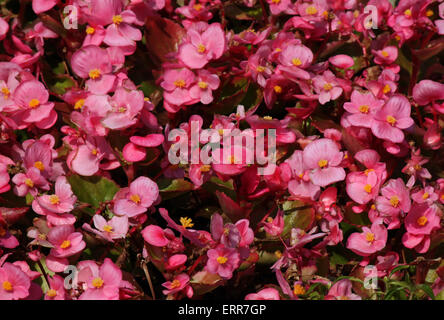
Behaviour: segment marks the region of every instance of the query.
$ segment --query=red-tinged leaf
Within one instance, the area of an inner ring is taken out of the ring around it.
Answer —
[[[9,224],[13,224],[19,220],[24,216],[29,209],[29,207],[13,208],[0,207],[0,213],[2,218]]]
[[[219,203],[224,213],[234,222],[247,217],[251,210],[251,203],[247,203],[243,201],[239,204],[237,203],[224,193],[220,192],[221,191],[216,191],[216,195],[219,201]]]

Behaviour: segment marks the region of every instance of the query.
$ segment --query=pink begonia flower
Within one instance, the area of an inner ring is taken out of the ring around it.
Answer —
[[[51,195],[44,195],[37,198],[39,205],[45,209],[58,214],[65,213],[72,211],[77,198],[73,193],[70,185],[67,180],[65,176],[59,176],[56,181],[55,186],[55,193]]]
[[[281,65],[278,68],[291,76],[291,78],[308,80],[310,77],[309,73],[302,69],[308,68],[311,64],[313,60],[313,54],[311,50],[307,47],[303,45],[296,44],[287,46],[280,54],[278,59]]]
[[[209,61],[219,59],[226,49],[226,39],[224,31],[219,23],[214,23],[202,30],[198,30],[190,28],[187,32],[188,41],[184,43],[179,47],[178,58],[188,67],[192,69],[198,69],[203,68]]]
[[[189,299],[193,296],[193,290],[191,286],[189,285],[189,281],[190,279],[188,275],[184,273],[182,273],[178,275],[171,281],[168,281],[162,284],[163,288],[164,287],[168,289],[162,291],[164,295],[169,295],[177,293],[183,290]]]
[[[284,226],[284,214],[283,210],[279,210],[276,215],[274,219],[270,217],[264,223],[264,230],[269,234],[273,236],[278,236],[283,232]]]
[[[340,55],[337,55],[330,57],[328,61],[333,65],[338,68],[343,69],[347,69],[353,66],[354,65],[354,61],[353,58],[347,55],[342,54],[338,54]]]
[[[128,231],[128,217],[126,216],[118,217],[120,216],[113,216],[108,222],[102,215],[94,215],[93,219],[94,225],[96,229],[91,228],[89,224],[85,223],[83,226],[83,229],[92,232],[101,238],[111,242],[114,242],[115,239],[124,239]]]
[[[417,203],[426,203],[430,205],[434,203],[434,202],[438,200],[438,195],[435,191],[433,187],[429,186],[426,186],[425,188],[418,191],[419,192],[412,193],[411,198]]]
[[[45,12],[51,9],[57,4],[58,0],[32,0],[32,8],[35,13],[38,14]]]
[[[98,26],[94,26],[88,25],[86,28],[86,35],[83,42],[82,47],[85,47],[91,45],[100,46],[105,38],[106,32],[104,27],[99,25]]]
[[[191,87],[189,92],[190,96],[194,99],[199,99],[201,103],[206,104],[210,104],[213,100],[212,91],[216,90],[219,87],[220,83],[219,77],[215,74],[212,74],[206,70],[199,70],[197,76],[197,83]]]
[[[351,250],[357,254],[363,256],[368,256],[376,252],[381,250],[385,247],[387,240],[387,230],[384,225],[375,223],[373,223],[370,229],[367,227],[362,227],[363,233],[354,233],[350,235],[347,241],[347,248]]]
[[[60,226],[56,226],[51,229],[48,234],[48,240],[53,246],[50,252],[50,255],[56,258],[66,258],[74,255],[82,251],[86,246],[86,244],[83,240],[83,235],[79,232],[75,232],[74,225],[62,225]]]
[[[4,39],[5,38],[7,33],[9,30],[9,24],[2,18],[0,18],[0,41]]]
[[[405,219],[406,232],[401,239],[405,247],[414,249],[419,253],[424,253],[428,251],[431,242],[430,235],[434,231],[439,229],[441,225],[440,223],[441,219],[439,213],[439,209],[434,205],[430,206],[424,203],[422,204],[414,204],[414,205],[408,214]]]
[[[48,102],[49,94],[43,84],[35,80],[30,80],[21,83],[15,90],[13,94],[13,99],[17,106],[18,117],[24,122],[28,124],[32,123],[36,123],[36,125],[43,124],[48,120],[52,122],[57,118],[57,114],[53,114],[54,103]]]
[[[136,41],[140,41],[142,38],[142,34],[140,30],[132,26],[132,24],[137,23],[137,18],[134,12],[130,10],[123,10],[123,2],[120,0],[92,0],[90,4],[90,10],[87,14],[87,21],[91,24],[95,25],[108,26],[106,29],[106,34],[103,42],[110,46],[119,46],[124,47],[129,46],[133,47],[136,45]]]
[[[280,298],[279,291],[273,288],[266,288],[261,290],[256,293],[253,293],[246,295],[245,300],[280,300]]]
[[[75,74],[76,74],[83,79],[87,79],[86,84],[89,91],[95,94],[105,94],[112,90],[115,84],[116,76],[112,74],[112,67],[109,55],[106,50],[94,45],[89,45],[78,50],[72,55],[71,62],[71,66]]]
[[[190,93],[190,89],[196,81],[195,73],[188,69],[184,68],[182,69],[170,69],[166,70],[163,76],[163,80],[160,85],[165,90],[163,94],[165,99],[169,104],[176,105],[185,105],[194,103],[198,101],[197,99],[191,97]]]
[[[221,245],[216,248],[208,250],[207,254],[208,260],[205,268],[208,272],[216,274],[220,276],[225,279],[230,279],[234,270],[238,268],[240,261],[240,257],[237,249],[227,248]]]
[[[380,110],[375,113],[371,128],[372,132],[376,137],[396,143],[401,143],[404,138],[404,134],[402,130],[411,127],[414,123],[413,119],[410,117],[411,109],[411,105],[406,97],[399,95],[395,95],[390,98]]]
[[[122,151],[123,156],[126,161],[132,162],[136,162],[141,161],[145,159],[147,153],[145,148],[148,148],[160,146],[164,140],[164,135],[160,134],[149,134],[144,137],[138,136],[134,136],[130,137],[130,143],[126,144]]]
[[[344,115],[351,125],[364,127],[371,128],[373,119],[375,113],[380,110],[384,103],[383,101],[378,99],[370,92],[366,93],[362,93],[357,90],[353,90],[351,97],[351,101],[344,104],[344,109],[350,113]]]
[[[272,69],[268,65],[268,59],[270,55],[270,48],[266,46],[263,46],[258,49],[256,53],[250,56],[247,61],[241,62],[240,66],[244,69],[248,70],[246,75],[248,75],[262,87],[265,87],[267,79],[271,77],[273,73]]]
[[[387,47],[386,47],[381,50],[372,50],[372,52],[375,56],[375,63],[378,64],[384,65],[388,65],[392,63],[397,59],[398,55],[398,48],[394,46],[389,46]]]
[[[422,80],[414,86],[413,91],[413,98],[418,104],[422,106],[427,105],[438,100],[444,100],[444,84],[430,80]]]
[[[305,147],[303,151],[303,156],[304,164],[310,171],[310,178],[313,184],[323,187],[336,182],[344,180],[346,175],[344,169],[339,166],[343,158],[343,153],[339,151],[339,149],[334,140],[322,138],[324,139],[319,139],[312,142]]]
[[[381,189],[382,196],[377,197],[376,202],[376,207],[381,213],[392,216],[397,216],[401,212],[406,213],[410,211],[411,206],[411,202],[409,192],[401,178],[395,179],[390,179],[386,186]]]
[[[25,298],[29,295],[29,291],[31,284],[29,277],[19,267],[7,262],[0,268],[0,300],[16,300]]]
[[[142,230],[141,233],[145,241],[153,246],[162,247],[166,246],[169,242],[168,238],[165,235],[165,231],[160,227],[156,225],[149,225]]]
[[[273,15],[277,15],[288,10],[292,5],[292,4],[291,0],[267,0],[270,10]]]
[[[347,175],[346,182],[346,189],[347,193],[351,199],[360,204],[365,204],[374,199],[378,196],[379,191],[378,180],[377,175],[372,172],[366,174],[362,172],[353,172]]]
[[[168,258],[168,260],[165,265],[165,269],[169,271],[175,270],[181,268],[186,262],[188,258],[187,259],[187,255],[183,254],[174,254]]]
[[[8,170],[8,165],[11,165],[15,163],[10,159],[4,156],[0,155],[0,193],[3,193],[9,191],[11,187],[9,183],[10,181],[10,176]]]
[[[441,19],[438,19],[434,21],[436,26],[438,30],[438,34],[440,35],[444,35],[444,3],[441,3],[439,6],[439,15]]]
[[[49,190],[49,183],[41,174],[40,170],[35,167],[30,167],[26,173],[21,173],[17,174],[13,177],[12,181],[15,185],[14,190],[15,194],[22,197],[29,193],[33,196],[37,195],[39,189],[45,190]]]
[[[122,281],[122,272],[109,258],[105,258],[103,263],[99,268],[95,262],[87,263],[84,267],[80,269],[78,277],[78,282],[86,282],[87,288],[78,299],[81,300],[119,300],[119,291]]]
[[[144,105],[144,96],[142,91],[134,90],[128,90],[124,88],[120,87],[115,92],[113,96],[110,101],[110,104],[112,108],[106,115],[101,122],[106,127],[114,130],[118,130],[125,129],[133,125],[138,121],[136,117],[140,112]]]
[[[319,94],[319,101],[322,105],[332,100],[335,100],[342,94],[343,90],[334,74],[331,71],[327,70],[321,76],[317,76],[313,78],[313,83],[315,91]]]
[[[58,275],[54,275],[54,276],[48,278],[49,285],[49,289],[46,291],[44,299],[47,300],[65,300],[66,298],[66,293],[64,285],[65,279]]]
[[[187,5],[182,6],[175,9],[175,13],[176,12],[183,15],[192,21],[206,21],[210,20],[213,16],[213,15],[209,10],[209,9],[205,7],[205,4],[202,4],[195,0],[191,0]],[[188,26],[185,23],[184,21],[184,26]]]
[[[149,178],[141,176],[132,182],[129,187],[121,189],[114,197],[114,203],[113,212],[118,215],[125,215],[129,217],[133,217],[145,212],[159,197],[159,190],[157,184]]]
[[[337,281],[330,289],[328,293],[325,297],[326,300],[363,300],[360,296],[353,293],[352,290],[353,284],[352,286],[352,281],[348,279],[342,279],[338,281]]]

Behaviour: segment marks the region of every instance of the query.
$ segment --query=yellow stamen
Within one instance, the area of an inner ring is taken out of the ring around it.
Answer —
[[[393,126],[395,125],[397,120],[393,116],[389,115],[390,116],[387,116],[386,120],[389,124]]]
[[[325,83],[323,87],[325,91],[329,91],[334,87],[329,83]]]
[[[387,83],[383,88],[383,93],[386,94],[390,92],[391,92],[391,88]]]
[[[381,52],[382,56],[387,57],[390,55],[385,51],[383,51]]]
[[[270,116],[264,116],[263,119],[266,120],[271,120],[274,119]]]
[[[404,13],[407,17],[411,17],[412,13],[410,9],[408,9],[404,11]]]
[[[45,169],[44,164],[40,161],[38,161],[34,163],[34,167],[41,171],[43,171]]]
[[[367,177],[369,173],[374,171],[374,169],[366,169],[364,172],[364,173]]]
[[[10,95],[10,91],[7,87],[3,87],[1,90],[2,94],[4,95],[4,99],[8,99]]]
[[[207,89],[208,85],[208,83],[206,82],[200,81],[199,80],[198,85],[201,89]]]
[[[429,17],[433,16],[434,14],[433,10],[430,9],[426,11],[426,16]]]
[[[181,284],[179,280],[176,279],[172,281],[170,287],[172,289],[174,289],[180,287]]]
[[[226,263],[228,259],[227,258],[223,256],[220,256],[217,258],[217,262],[220,264],[224,264]]]
[[[302,63],[302,61],[298,58],[293,58],[292,60],[292,64],[296,66],[300,66]]]
[[[123,20],[123,19],[121,15],[117,15],[113,16],[112,20],[115,25],[120,25],[121,22],[122,24]]]
[[[417,219],[417,224],[421,226],[424,226],[428,221],[428,219],[424,216],[422,216]]]
[[[7,291],[11,291],[13,290],[13,286],[12,285],[9,281],[4,281],[2,285],[3,285],[3,289]]]
[[[359,107],[359,111],[362,113],[366,113],[366,115],[369,111],[369,106],[367,105],[362,105]]]
[[[316,14],[319,11],[315,8],[317,7],[312,6],[308,6],[310,7],[307,7],[305,11],[306,11],[307,14],[312,15]]]
[[[211,168],[211,166],[209,165],[202,165],[200,169],[201,172],[209,172]]]
[[[306,291],[302,285],[298,284],[294,284],[293,291],[294,295],[303,295],[307,292]]]
[[[31,101],[30,99],[29,106],[31,108],[35,108],[39,106],[40,105],[40,101],[37,99],[32,99]]]
[[[274,91],[279,94],[280,93],[282,92],[282,87],[278,85],[277,85],[273,87]]]
[[[122,106],[123,107],[119,107],[117,111],[120,113],[125,113],[127,110],[127,108]]]
[[[366,193],[371,193],[372,191],[372,186],[370,184],[366,184],[364,187],[364,191],[368,192]]]
[[[187,217],[181,217],[180,220],[181,225],[185,228],[190,228],[194,226],[193,222],[192,224],[192,219]]]
[[[51,290],[48,290],[47,295],[48,296],[52,298],[56,296],[57,295],[57,291],[53,289],[49,289]]]
[[[89,35],[91,35],[95,33],[95,28],[94,28],[90,26],[89,25],[86,29],[86,33]]]
[[[269,223],[272,223],[273,222],[273,218],[271,217],[269,217],[265,220]]]
[[[425,192],[424,193],[422,197],[424,200],[428,199],[429,197],[429,193]]]
[[[279,4],[281,0],[272,0],[272,3],[275,4]]]
[[[194,5],[193,6],[194,10],[199,11],[202,9],[202,5],[200,4],[196,4]]]
[[[76,110],[78,110],[83,108],[85,101],[85,99],[80,99],[75,103],[74,108]]]
[[[102,287],[104,283],[103,278],[102,280],[99,276],[98,278],[93,279],[92,284],[94,287],[98,289]]]
[[[105,225],[103,228],[104,231],[110,233],[113,231],[113,227],[109,225]]]
[[[187,85],[186,84],[185,80],[181,79],[179,79],[175,81],[174,84],[174,85],[179,88],[183,88]]]
[[[422,166],[418,164],[417,163],[414,167],[415,171],[416,169],[417,171],[422,169]]]
[[[25,184],[29,187],[31,188],[34,187],[34,183],[31,179],[27,178],[25,180]]]
[[[370,242],[371,243],[375,241],[375,235],[373,233],[369,232],[367,232],[366,235],[366,241]]]
[[[51,195],[49,198],[49,199],[51,203],[51,204],[55,205],[60,203],[60,200],[58,196],[54,194],[55,195]]]
[[[91,154],[95,156],[98,154],[98,150],[97,149],[93,149],[92,151],[91,149]]]
[[[394,207],[398,207],[399,203],[399,198],[396,196],[392,196],[390,199],[390,204]]]
[[[98,79],[101,75],[101,71],[97,69],[91,69],[89,73],[89,77],[93,80]]]
[[[60,248],[65,249],[69,248],[71,245],[71,244],[70,240],[65,240],[65,242],[64,240],[60,246]]]
[[[328,161],[324,159],[322,159],[318,161],[318,166],[321,168],[323,168],[327,166],[328,165]]]
[[[274,253],[277,258],[280,259],[282,256],[282,252],[280,250],[276,250]]]
[[[260,73],[264,72],[266,69],[265,67],[261,66],[257,66],[256,71]]]
[[[206,47],[202,44],[199,44],[197,48],[197,51],[200,53],[204,53],[206,51]]]
[[[139,195],[135,194],[133,194],[130,196],[130,200],[137,204],[140,203],[141,200]]]

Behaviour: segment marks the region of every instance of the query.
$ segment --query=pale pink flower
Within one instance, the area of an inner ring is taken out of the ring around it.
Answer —
[[[56,226],[51,229],[48,234],[48,240],[53,247],[50,252],[50,255],[56,258],[66,258],[74,255],[82,251],[86,246],[86,244],[83,240],[83,235],[79,232],[75,232],[73,225],[59,225],[61,226]]]
[[[124,239],[128,231],[128,217],[126,216],[118,217],[120,216],[113,216],[108,222],[102,215],[94,215],[93,219],[94,225],[96,229],[91,228],[89,224],[85,223],[82,227],[86,230],[92,232],[97,235],[101,238],[106,240],[112,242],[117,239]]]
[[[7,262],[0,268],[0,300],[16,300],[25,298],[29,295],[29,291],[31,284],[31,282],[29,278],[19,267]]]
[[[343,90],[334,74],[330,70],[326,70],[321,76],[316,76],[313,80],[314,89],[318,93],[319,97],[318,99],[321,104],[324,104],[332,100],[335,100],[342,94]]]
[[[353,90],[351,97],[351,102],[344,103],[344,109],[350,113],[345,115],[347,120],[351,125],[364,127],[371,128],[374,114],[381,108],[384,103],[382,100],[378,100],[371,92],[366,93],[362,93],[357,90]]]
[[[208,261],[205,267],[207,271],[218,275],[225,279],[230,279],[234,270],[238,268],[240,261],[240,257],[237,249],[227,248],[221,245],[216,248],[208,250],[207,254],[208,258]]]
[[[194,99],[199,99],[201,103],[206,104],[210,104],[213,100],[212,92],[218,88],[220,84],[220,80],[216,74],[212,74],[206,70],[199,70],[197,76],[197,83],[190,88],[190,96]]]
[[[66,298],[66,293],[64,285],[65,279],[58,275],[54,275],[54,276],[48,278],[49,285],[49,289],[46,291],[44,299],[47,300],[65,300]]]
[[[77,199],[73,193],[70,185],[67,180],[65,176],[59,176],[56,181],[55,186],[55,193],[51,195],[44,195],[37,198],[39,205],[45,209],[58,214],[69,212],[73,210],[75,203]]]
[[[387,230],[384,225],[375,223],[373,223],[370,229],[367,227],[362,227],[362,233],[354,233],[350,235],[347,241],[347,248],[351,250],[357,254],[363,256],[368,256],[383,249],[385,247],[388,235]]]

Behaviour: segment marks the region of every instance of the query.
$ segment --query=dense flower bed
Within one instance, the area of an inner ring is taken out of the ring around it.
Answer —
[[[444,2],[435,0],[245,0],[231,1],[209,0],[1,0],[0,11],[0,299],[274,299],[444,299],[444,239],[443,218],[444,190],[444,156],[441,134],[444,123]],[[248,143],[231,145],[225,138],[242,135]],[[221,150],[241,154],[221,161]],[[202,152],[212,155],[213,162],[204,162]],[[223,147],[208,150],[215,142]]]

